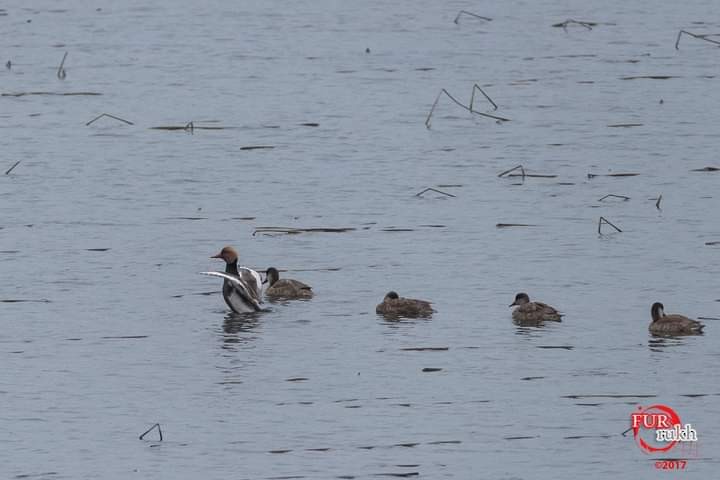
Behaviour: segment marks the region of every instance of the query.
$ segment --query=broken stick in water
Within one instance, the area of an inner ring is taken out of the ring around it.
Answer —
[[[598,227],[598,234],[602,235],[601,228],[602,224],[604,223],[609,225],[614,228],[617,232],[622,232],[622,230],[620,229],[612,223],[603,217],[602,216],[599,218]]]
[[[19,165],[20,162],[21,164],[21,160],[18,160],[5,172],[5,176],[6,175],[10,174],[13,169]]]
[[[523,178],[523,180],[526,175],[524,168],[522,165],[518,165],[497,175],[499,176],[497,177],[502,177],[514,171],[519,169],[521,172]]]
[[[447,90],[443,88],[437,96],[433,104],[425,122],[426,128],[430,128],[431,124],[430,121],[433,113],[443,93],[451,99],[454,103],[473,114],[480,115],[486,117],[491,118],[499,122],[509,121],[509,119],[486,113],[476,111],[465,105],[460,102],[450,94]]]
[[[134,125],[135,124],[129,121],[113,115],[105,113],[101,113],[103,114],[99,115],[90,121],[86,123],[86,127],[103,117],[108,117],[130,125]]]
[[[456,17],[455,16],[454,22],[455,24],[459,24],[459,20],[460,18],[463,14],[487,21],[492,21],[492,18],[481,16],[465,10],[460,10]]]
[[[608,194],[598,200],[600,202],[608,198],[618,198],[624,200],[622,201],[627,201],[631,198],[626,196],[613,194]]]
[[[720,41],[711,39],[706,37],[716,36],[720,36],[720,34],[697,34],[684,30],[680,30],[677,36],[675,45],[675,49],[679,51],[679,44],[682,33],[698,39],[718,45],[720,45]]]
[[[65,52],[60,65],[59,66],[57,72],[57,78],[62,79],[66,78],[66,72],[64,68],[64,63],[67,57],[68,53],[69,52]]]
[[[660,194],[655,205],[658,210],[660,210],[660,203],[662,199],[662,194]]]
[[[434,188],[429,187],[414,195],[418,197],[429,191],[431,191],[444,195],[455,198],[456,196],[452,194],[438,190]]]
[[[159,435],[159,441],[163,441],[163,437],[160,425],[161,424],[157,423],[152,426],[146,431],[142,434],[139,437],[140,440],[143,440],[145,436],[146,435],[154,429],[157,428]]]
[[[473,108],[475,93],[476,90],[479,90],[486,99],[492,104],[493,108],[493,110],[497,110],[498,108],[497,104],[488,96],[480,86],[476,83],[473,87],[470,103],[469,107],[470,111],[474,111]]]
[[[598,24],[594,22],[577,21],[572,19],[567,19],[566,21],[552,25],[552,27],[563,28],[566,32],[568,24],[576,24],[584,27],[588,29],[588,30],[592,30],[592,27]]]

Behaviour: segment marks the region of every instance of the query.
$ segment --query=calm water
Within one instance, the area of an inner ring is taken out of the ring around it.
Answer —
[[[690,171],[718,164],[717,47],[688,37],[674,50],[677,30],[719,33],[717,2],[560,2],[391,2],[135,2],[95,6],[44,1],[8,4],[0,21],[4,40],[1,92],[98,92],[102,96],[1,96],[2,171],[21,160],[11,175],[0,175],[0,300],[49,300],[0,304],[0,468],[3,478],[359,478],[418,473],[422,478],[576,478],[580,475],[655,478],[654,457],[643,454],[623,431],[636,404],[667,403],[699,431],[698,459],[691,459],[683,476],[706,479],[720,467],[720,322],[707,321],[706,336],[658,342],[647,335],[650,303],[663,300],[667,310],[693,316],[720,317],[720,248],[704,243],[720,240],[718,174]],[[258,268],[276,266],[315,287],[313,301],[271,305],[272,311],[249,318],[230,317],[219,293],[221,282],[196,273],[223,266],[208,258],[226,244],[237,246],[244,264]],[[533,330],[513,326],[507,306],[519,290],[558,307],[566,314],[564,322]],[[432,320],[387,323],[373,309],[388,289],[433,301],[438,312]],[[476,82],[482,86],[512,121],[502,124],[470,114],[442,97],[427,130],[423,123],[441,87],[466,103]],[[356,228],[351,232],[292,235],[251,235],[257,226]],[[518,164],[551,178],[497,178],[497,174]],[[591,29],[550,27],[568,18],[602,23]],[[597,221],[602,214],[624,232],[597,236]],[[149,128],[190,123],[222,130],[166,131]],[[164,442],[137,436],[157,421],[163,426]],[[466,16],[452,23],[460,8],[494,18],[490,23]],[[103,111],[127,119],[132,126],[106,118],[84,125]],[[55,72],[65,50],[67,78],[59,81]],[[588,173],[640,173],[634,177],[588,177]],[[414,194],[430,186],[456,195]],[[626,195],[630,200],[597,200],[608,194]],[[533,227],[496,228],[497,223],[522,223]],[[447,347],[441,351],[407,351],[414,347]],[[261,144],[275,149],[241,150]]]

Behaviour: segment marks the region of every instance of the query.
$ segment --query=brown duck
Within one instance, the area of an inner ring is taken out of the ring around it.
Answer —
[[[409,298],[399,297],[396,292],[390,291],[385,296],[383,302],[377,305],[376,309],[376,313],[386,316],[393,317],[407,317],[411,318],[422,317],[430,317],[434,311],[431,306],[430,302],[422,300]]]
[[[531,302],[529,296],[525,293],[518,293],[513,303],[508,306],[518,306],[512,313],[513,320],[518,323],[539,323],[545,321],[555,321],[560,322],[562,315],[554,308],[546,304],[539,302]]]
[[[649,331],[655,335],[694,335],[701,334],[705,325],[700,322],[681,315],[675,314],[666,315],[664,312],[664,307],[662,303],[656,302],[651,306],[651,313],[652,321],[649,327]]]
[[[289,299],[308,299],[313,297],[312,287],[302,282],[292,279],[280,279],[278,270],[272,266],[266,270],[266,278],[265,282],[268,286],[265,291],[265,295],[269,297]]]

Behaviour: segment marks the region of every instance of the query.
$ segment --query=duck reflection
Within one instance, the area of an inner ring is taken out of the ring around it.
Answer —
[[[240,313],[230,312],[224,318],[221,335],[223,343],[223,348],[234,348],[239,344],[246,344],[251,342],[257,337],[256,330],[259,324],[260,315],[259,312]]]

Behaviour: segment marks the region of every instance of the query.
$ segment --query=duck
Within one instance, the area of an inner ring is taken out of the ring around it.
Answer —
[[[701,334],[705,325],[699,321],[688,318],[682,315],[674,314],[666,315],[664,312],[664,305],[659,302],[655,302],[651,307],[651,313],[652,321],[649,326],[649,330],[652,334],[659,335],[692,335]]]
[[[288,299],[308,299],[313,297],[312,287],[302,282],[292,279],[280,279],[278,270],[274,267],[270,267],[265,271],[266,278],[263,284],[267,284],[264,296]]]
[[[222,292],[225,301],[232,311],[236,313],[245,313],[262,311],[262,282],[260,274],[254,270],[244,267],[238,267],[238,252],[231,246],[225,246],[219,253],[210,257],[224,260],[226,264],[225,272],[201,272],[202,274],[219,277],[224,279]]]
[[[527,293],[518,293],[513,303],[509,307],[518,306],[512,313],[513,320],[518,323],[539,323],[545,321],[555,321],[560,322],[562,315],[554,308],[546,304],[539,302],[531,302]]]
[[[430,317],[436,311],[432,309],[431,302],[423,300],[401,297],[394,291],[390,291],[385,296],[382,303],[376,305],[376,313],[386,316],[395,317],[408,317],[412,318],[419,317]]]

